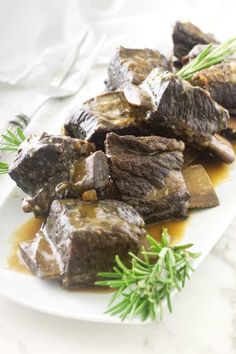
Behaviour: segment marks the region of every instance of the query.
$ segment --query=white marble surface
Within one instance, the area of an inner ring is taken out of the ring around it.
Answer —
[[[183,292],[175,297],[173,301],[174,314],[167,314],[161,323],[142,326],[118,325],[111,325],[83,322],[59,318],[35,312],[20,306],[0,296],[0,353],[7,354],[41,354],[45,353],[56,354],[100,353],[149,354],[155,353],[172,354],[236,354],[236,259],[235,255],[236,245],[236,218],[214,248],[195,273]],[[20,86],[12,88],[2,85],[0,89],[0,124],[11,114],[36,95],[37,87],[25,88]],[[222,30],[219,25],[222,10],[227,16],[235,14],[234,1],[223,1],[217,0],[209,22],[209,28],[218,33]],[[206,6],[207,1],[190,1],[185,1],[189,10],[187,18],[196,19],[198,23],[207,22],[207,12],[200,9],[201,5]],[[70,100],[50,103],[40,112],[40,118],[46,122],[60,111],[61,105],[70,105]],[[0,187],[0,199],[3,197],[5,190],[3,177]],[[172,12],[169,17],[180,16],[182,10],[176,9],[177,15]],[[159,1],[159,6],[164,12],[165,1]],[[226,32],[233,33],[228,20]],[[198,16],[191,9],[196,8],[199,3]],[[15,2],[11,0],[8,4]],[[185,2],[181,0],[181,5]],[[140,0],[136,3],[141,4]]]

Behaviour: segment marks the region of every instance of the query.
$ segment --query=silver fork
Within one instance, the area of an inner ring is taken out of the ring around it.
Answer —
[[[62,67],[55,73],[51,81],[47,94],[43,94],[38,96],[31,102],[25,106],[23,110],[16,114],[8,121],[7,125],[3,131],[9,130],[14,131],[19,127],[23,130],[29,125],[32,119],[35,114],[48,100],[52,99],[61,98],[65,98],[73,95],[79,91],[85,80],[89,72],[92,67],[100,49],[106,38],[106,33],[100,39],[90,55],[85,61],[85,62],[78,71],[78,73],[75,73],[69,83],[67,81],[68,74],[75,60],[79,50],[87,37],[88,31],[85,32],[80,38],[76,46],[66,58],[64,62]]]

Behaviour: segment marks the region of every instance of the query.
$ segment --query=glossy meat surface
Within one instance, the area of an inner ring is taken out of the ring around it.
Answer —
[[[119,198],[134,207],[143,217],[145,222],[149,223],[167,219],[182,217],[186,215],[188,203],[187,202],[189,196],[186,187],[181,170],[183,163],[183,154],[184,146],[183,142],[156,136],[145,137],[123,136],[119,136],[113,133],[109,133],[105,142],[106,152],[110,162],[110,173],[118,192]]]
[[[96,144],[97,148],[103,148],[106,135],[109,132],[115,132],[121,135],[131,134],[134,135],[147,135],[149,132],[148,128],[144,121],[146,110],[144,109],[136,108],[129,104],[122,91],[118,92],[114,92],[106,93],[86,101],[81,107],[77,107],[70,112],[65,123],[65,130],[68,135],[82,139]]]
[[[40,232],[51,243],[54,250],[54,259],[58,265],[58,275],[54,274],[60,281],[61,285],[65,288],[92,286],[97,279],[97,273],[104,271],[111,271],[114,264],[115,255],[119,255],[123,262],[127,264],[129,259],[128,252],[138,253],[143,239],[146,233],[143,228],[144,224],[143,220],[133,208],[122,202],[110,200],[91,203],[73,199],[53,201],[49,216],[46,223],[42,228]],[[39,274],[38,269],[32,251],[29,247],[21,254],[30,270],[41,277],[47,277],[42,268]]]
[[[24,192],[28,195],[23,202],[23,209],[27,212],[33,211],[36,216],[47,216],[52,200],[56,198],[56,186],[61,182],[71,180],[74,172],[74,166],[75,162],[80,160],[91,154],[94,150],[94,146],[87,142],[81,140],[63,136],[55,136],[44,133],[39,136],[32,136],[22,143],[18,151],[15,159],[10,166],[9,175]]]
[[[109,65],[108,70],[108,78],[105,82],[108,90],[114,90],[122,88],[125,83],[130,82],[134,84],[139,85],[154,68],[158,67],[164,70],[170,70],[170,65],[166,57],[156,50],[148,49],[137,49],[125,48],[121,46],[117,48],[116,52]]]
[[[199,86],[207,90],[210,94],[213,99],[224,107],[231,111],[236,111],[236,56],[227,60],[219,64],[213,66],[207,69],[201,71],[197,73],[192,77],[191,82],[194,86]]]

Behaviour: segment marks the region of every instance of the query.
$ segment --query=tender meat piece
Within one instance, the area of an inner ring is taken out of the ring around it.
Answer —
[[[32,273],[42,278],[47,279],[57,279],[60,275],[63,270],[61,261],[59,256],[50,243],[49,240],[44,237],[44,233],[41,231],[39,231],[33,240],[21,242],[19,246],[20,255],[26,266],[30,269]]]
[[[216,133],[226,128],[229,117],[228,111],[211,99],[209,93],[205,90],[198,87],[194,87],[186,81],[174,74],[161,72],[157,69],[154,69],[138,89],[143,90],[145,94],[139,97],[136,101],[136,106],[146,106],[147,99],[142,97],[150,96],[152,102],[152,106],[146,116],[146,120],[152,131],[157,132],[157,134],[180,139],[198,149],[210,148],[215,154],[215,147],[212,143],[212,136]],[[133,90],[138,97],[137,87],[129,83],[126,87],[124,92],[128,100],[131,95],[126,93]],[[130,103],[134,104],[134,99]]]
[[[48,183],[47,183],[41,188],[32,197],[28,196],[25,197],[22,202],[22,208],[25,213],[29,213],[33,212],[36,218],[45,217],[49,214],[50,206],[52,202],[57,196],[56,192],[57,182],[59,182],[59,178],[56,183],[56,178],[50,178],[52,179],[48,179]]]
[[[196,164],[198,165],[192,165],[187,167],[183,169],[183,173],[186,184],[190,195],[189,204],[189,208],[205,208],[214,207],[219,205],[219,200],[209,177],[206,171],[202,165]]]
[[[48,135],[47,133],[43,133],[39,136],[31,136],[21,144],[15,159],[10,166],[9,175],[26,194],[33,195],[48,182],[48,179],[55,179],[57,183],[61,180],[68,179],[70,174],[73,163],[80,158],[88,156],[94,149],[93,145],[77,139],[73,139],[69,137]]]
[[[90,201],[115,197],[115,192],[111,181],[109,175],[108,163],[106,155],[102,151],[98,151],[85,158],[83,158],[76,160],[71,168],[71,173],[70,178],[57,184],[48,182],[49,183],[42,188],[31,198],[25,198],[23,204],[23,208],[25,212],[33,212],[38,217],[42,216],[47,216],[52,202],[55,199],[79,198],[83,200]]]
[[[68,288],[88,286],[93,286],[97,278],[97,273],[104,271],[111,271],[114,264],[115,255],[119,255],[122,261],[128,264],[128,252],[138,253],[143,239],[146,233],[143,220],[133,208],[122,202],[110,200],[91,203],[73,199],[69,200],[57,200],[52,203],[50,213],[46,223],[42,228],[40,232],[52,245],[55,250],[55,256],[56,262],[60,264],[60,272],[56,275],[64,288]],[[48,276],[33,265],[37,264],[31,251],[25,248],[23,253],[21,245],[21,254],[31,271],[42,277]]]
[[[194,75],[191,80],[191,84],[195,86],[199,86],[207,90],[210,94],[213,99],[220,104],[226,108],[230,111],[236,110],[236,57],[233,57],[221,63],[199,72]]]
[[[65,130],[68,135],[92,142],[96,144],[97,148],[103,149],[105,137],[108,132],[115,132],[121,135],[131,134],[134,135],[145,135],[150,132],[144,122],[146,109],[135,108],[128,103],[123,93],[124,92],[112,92],[110,93],[106,93],[86,101],[80,108],[76,108],[69,113],[65,125]]]
[[[158,67],[164,70],[170,70],[170,65],[166,57],[156,50],[146,49],[133,49],[125,48],[120,46],[117,49],[114,57],[112,58],[108,68],[108,78],[105,83],[109,91],[110,90],[115,90],[123,87],[123,83],[130,82],[134,84],[139,85],[154,68]]]
[[[231,143],[226,139],[222,136],[218,134],[214,134],[216,135],[212,136],[208,146],[209,150],[215,154],[219,158],[224,162],[226,163],[230,163],[234,162],[235,158],[235,155],[233,147]]]
[[[139,86],[128,83],[127,82],[124,86],[123,90],[125,97],[130,104],[134,107],[141,109],[141,108],[147,111],[149,111],[153,109],[153,101],[151,95],[142,88],[142,85]]]
[[[19,149],[16,157],[10,167],[9,174],[11,177],[22,190],[30,196],[23,201],[23,207],[26,212],[34,211],[36,216],[47,215],[51,202],[55,197],[55,189],[58,184],[64,181],[69,181],[73,176],[75,162],[84,158],[94,151],[94,146],[87,142],[63,136],[54,136],[44,133],[39,136],[32,136],[22,143]]]
[[[196,73],[192,78],[190,82],[195,86],[199,86],[207,90],[215,101],[220,104],[226,108],[233,114],[236,110],[236,56],[232,55],[231,57],[221,63],[220,63],[209,68]],[[182,58],[182,62],[185,64],[192,60],[206,48],[206,45],[196,45],[186,56]],[[213,49],[217,46],[215,45]]]
[[[232,116],[234,117],[231,116],[230,120],[229,120],[227,128],[220,133],[225,136],[227,139],[235,141],[236,139],[236,117]]]
[[[109,198],[114,197],[113,192],[112,183],[109,176],[109,170],[107,158],[103,151],[97,151],[89,156],[89,157],[82,159],[75,163],[74,168],[74,173],[71,181],[63,182],[56,187],[57,196],[61,199],[70,198],[76,198],[80,197],[81,199],[90,200],[105,199]]]
[[[145,137],[123,136],[119,136],[113,133],[109,133],[105,141],[106,153],[110,162],[110,173],[118,192],[120,199],[133,206],[143,217],[146,222],[149,223],[172,218],[178,218],[186,216],[187,208],[188,204],[187,201],[189,197],[182,173],[184,143],[176,140],[155,136]]]
[[[189,53],[189,52],[195,45],[200,44],[219,43],[215,38],[213,35],[204,33],[197,27],[191,23],[182,21],[177,21],[174,27],[173,33],[172,35],[174,46],[174,54],[177,58],[181,59],[181,58]]]

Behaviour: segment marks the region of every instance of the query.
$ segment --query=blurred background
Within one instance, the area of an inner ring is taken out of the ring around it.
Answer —
[[[68,52],[73,46],[84,27],[89,30],[89,38],[81,53],[77,66],[87,57],[102,34],[107,33],[107,38],[101,50],[96,65],[106,65],[116,46],[121,45],[132,47],[151,47],[160,49],[166,54],[170,53],[172,47],[171,30],[174,23],[177,19],[189,20],[199,26],[204,31],[214,33],[216,37],[222,40],[232,36],[235,11],[235,0],[217,0],[213,1],[199,0],[128,0],[10,0],[0,0],[0,127],[7,116],[11,115],[31,99],[39,92],[43,92],[47,87],[51,77],[60,66]]]

